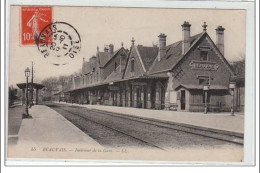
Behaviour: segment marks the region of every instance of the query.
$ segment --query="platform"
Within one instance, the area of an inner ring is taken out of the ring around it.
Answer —
[[[100,144],[79,129],[57,112],[46,106],[42,105],[35,105],[28,111],[32,117],[31,119],[23,119],[21,125],[18,135],[18,140],[17,145],[9,146],[8,151],[8,157],[22,157],[31,158],[36,156],[40,158],[63,158],[63,155],[67,157],[77,153],[76,152],[80,150],[84,150],[102,148]]]

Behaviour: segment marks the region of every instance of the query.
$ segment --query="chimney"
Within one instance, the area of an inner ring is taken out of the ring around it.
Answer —
[[[190,47],[190,26],[192,26],[188,23],[190,22],[184,21],[184,24],[180,25],[182,26],[183,38],[182,42],[183,40],[182,47],[182,54],[185,54],[186,52]]]
[[[221,26],[218,26],[216,29],[216,46],[217,46],[219,50],[222,54],[224,57],[224,30],[226,29]]]
[[[131,41],[132,45],[133,47],[135,42],[134,38],[133,36]]]
[[[104,46],[104,52],[108,52],[108,50],[109,50],[107,46]]]
[[[158,36],[159,40],[159,46],[158,61],[159,61],[165,56],[166,52],[166,35],[162,33]]]
[[[99,46],[97,46],[97,50],[96,55],[98,58],[99,50]]]
[[[109,53],[112,54],[114,53],[114,45],[113,44],[109,44]]]

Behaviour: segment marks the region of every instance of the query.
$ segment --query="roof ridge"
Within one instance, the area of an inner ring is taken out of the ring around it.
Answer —
[[[160,47],[156,46],[148,46],[140,45],[135,46],[138,47],[138,46],[141,47],[153,48],[157,48],[157,49]],[[190,39],[194,37],[196,37],[203,34],[205,32],[200,32],[200,33],[190,36]],[[170,46],[178,43],[179,45],[179,42],[182,42],[182,40],[178,40],[178,41],[172,43],[167,46],[166,47],[166,48]]]
[[[187,54],[193,47],[202,37],[202,36],[206,34],[206,32],[202,32],[202,33],[197,34],[191,37],[193,37],[197,36],[197,37],[190,46],[189,48],[178,60],[170,69],[173,69],[183,58],[183,56],[184,58]]]
[[[155,64],[155,63],[158,58],[158,54],[149,68],[147,72],[147,74],[150,74],[151,69],[152,69]]]
[[[117,66],[116,70],[114,70],[104,79],[104,82],[111,82],[111,81],[109,81],[109,78],[116,76],[116,75],[119,75],[122,74],[121,79],[123,75],[123,72],[119,70],[118,72],[118,67],[120,69],[120,66]],[[111,80],[111,79],[110,80]],[[108,81],[107,80],[108,80]]]
[[[113,54],[111,57],[103,66],[104,67],[116,56],[118,52],[122,49],[126,51],[126,49],[124,47],[120,47],[122,48],[117,49]],[[127,53],[128,52],[126,52],[126,53]]]
[[[166,53],[164,57],[162,58],[160,62],[158,62],[158,57],[154,59],[154,61],[150,67],[148,71],[148,74],[152,74],[169,71],[170,70],[174,68],[174,66],[187,54],[182,55],[181,50],[182,44],[181,46],[182,40],[180,40],[171,44],[166,47]],[[190,40],[192,43],[189,50],[193,47],[196,42],[204,35],[204,32],[201,32],[190,37]],[[170,58],[167,58],[168,57]]]

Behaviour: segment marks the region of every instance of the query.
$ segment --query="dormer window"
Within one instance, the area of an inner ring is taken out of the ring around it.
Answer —
[[[199,84],[200,85],[209,85],[209,76],[198,76]]]
[[[115,72],[118,65],[117,62],[115,62],[114,67]]]
[[[134,59],[132,59],[131,62],[131,72],[134,72]]]
[[[208,61],[208,51],[201,51],[200,53],[200,57],[202,61]]]

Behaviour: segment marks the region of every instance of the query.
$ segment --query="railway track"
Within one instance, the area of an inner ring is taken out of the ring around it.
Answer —
[[[128,115],[123,115],[115,113],[93,109],[89,109],[73,106],[47,105],[63,115],[65,111],[66,112],[74,116],[68,117],[64,116],[74,124],[75,122],[72,117],[79,117],[84,125],[80,125],[80,122],[76,126],[89,135],[98,141],[101,140],[101,146],[103,141],[99,137],[97,133],[103,134],[110,133],[105,138],[111,138],[116,141],[118,137],[121,141],[128,141],[124,143],[138,142],[138,145],[146,147],[154,148],[161,150],[168,150],[169,148],[167,144],[171,146],[170,148],[174,148],[187,145],[187,142],[193,145],[197,146],[201,145],[210,146],[232,145],[243,146],[243,137],[239,136],[239,134],[224,134],[212,131],[202,130],[195,127],[190,127],[179,124],[166,122],[150,119],[144,118]],[[95,130],[86,130],[89,126],[93,126],[95,123]],[[104,143],[109,146],[112,145],[117,142],[110,142],[105,141]],[[117,138],[113,138],[115,135]],[[132,138],[128,139],[125,138]]]
[[[62,109],[63,108],[59,108],[57,109],[61,109],[68,112],[71,114],[75,115],[87,120],[88,121],[92,122],[96,124],[101,125],[107,128],[108,129],[113,130],[117,132],[132,138],[136,140],[140,141],[146,144],[146,145],[150,145],[152,147],[162,150],[167,150],[163,148],[162,147],[152,143],[152,142],[147,141],[143,139],[141,139],[141,137],[136,135],[136,136],[129,133],[125,132],[121,130],[119,130],[103,123],[97,121],[86,117],[87,116],[81,115],[72,111]]]
[[[176,123],[172,123],[159,120],[151,119],[144,118],[131,115],[124,115],[117,113],[110,112],[101,110],[93,109],[89,110],[89,111],[101,113],[111,116],[118,117],[130,120],[132,120],[149,124],[154,125],[159,127],[163,127],[167,128],[181,131],[193,134],[195,135],[199,135],[215,139],[233,143],[241,145],[243,145],[243,135],[235,133],[226,133],[225,131],[221,131],[221,132],[216,130],[205,128],[198,128],[198,127],[184,124]]]

